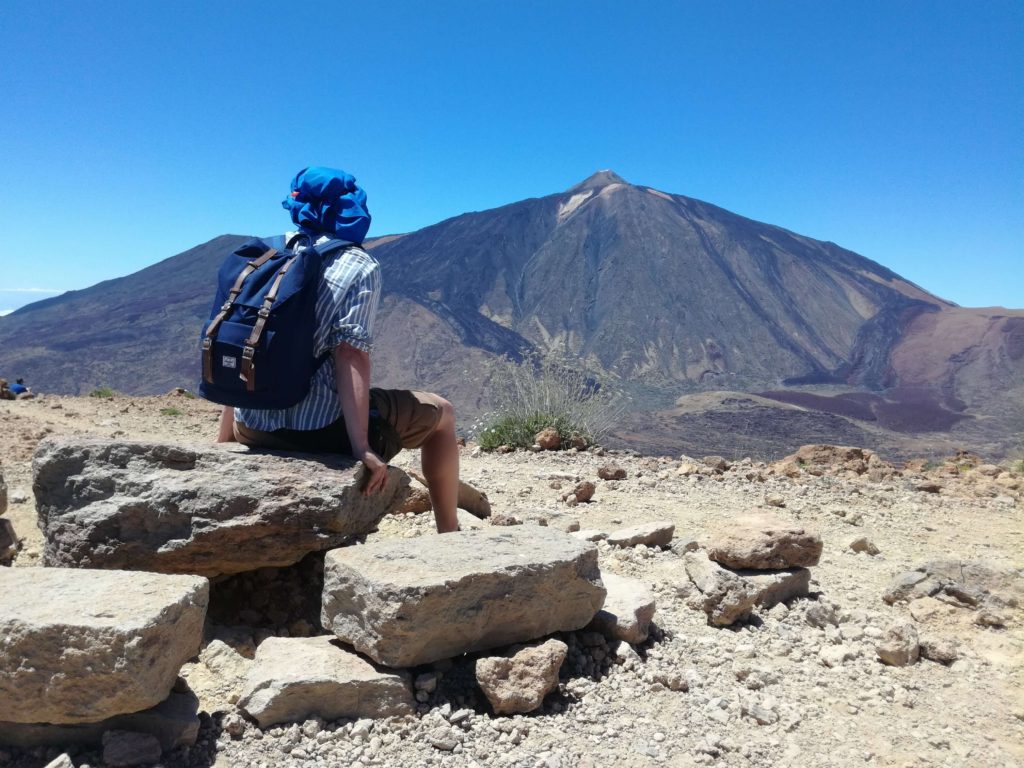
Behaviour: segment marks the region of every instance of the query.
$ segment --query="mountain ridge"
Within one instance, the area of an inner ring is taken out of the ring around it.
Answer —
[[[416,231],[373,238],[364,245],[381,262],[385,285],[374,357],[374,380],[385,385],[431,388],[447,394],[469,416],[487,407],[481,370],[496,356],[552,355],[616,379],[635,395],[641,407],[670,412],[677,397],[694,391],[733,390],[768,393],[818,387],[875,393],[865,407],[880,424],[901,408],[918,409],[914,429],[945,430],[1003,412],[1009,425],[1024,424],[1024,407],[999,405],[997,388],[1016,394],[1015,376],[1024,381],[1023,311],[961,309],[870,259],[836,245],[738,215],[707,202],[629,183],[613,171],[604,169],[561,192],[451,217]],[[32,304],[0,319],[0,372],[28,377],[39,389],[78,395],[105,384],[132,394],[152,394],[194,384],[198,375],[196,341],[211,304],[218,264],[246,236],[224,235],[127,276]],[[849,400],[802,399],[830,417],[850,418]]]

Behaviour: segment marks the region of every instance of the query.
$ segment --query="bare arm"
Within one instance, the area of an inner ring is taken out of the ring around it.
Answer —
[[[218,443],[231,442],[235,441],[233,430],[234,410],[232,406],[223,406],[219,419],[217,441]]]
[[[384,487],[387,476],[387,465],[370,447],[368,441],[369,399],[371,364],[369,353],[343,343],[335,348],[333,355],[339,401],[345,421],[353,456],[364,464],[368,474],[363,490],[364,494],[374,493]]]

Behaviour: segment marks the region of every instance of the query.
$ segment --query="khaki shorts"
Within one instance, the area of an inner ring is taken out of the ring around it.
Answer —
[[[403,448],[418,448],[435,429],[442,415],[442,399],[431,393],[408,390],[389,390],[373,388],[370,392],[370,423],[368,432],[370,447],[385,461],[389,461]],[[301,430],[283,429],[268,432],[252,429],[236,421],[234,425],[234,436],[238,442],[248,446],[290,451],[322,453],[352,453],[344,419],[339,419],[328,426],[314,430]]]

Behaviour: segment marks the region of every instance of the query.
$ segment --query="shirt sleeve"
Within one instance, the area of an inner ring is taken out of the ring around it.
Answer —
[[[368,354],[372,349],[374,324],[381,291],[381,278],[379,265],[372,258],[368,258],[359,265],[355,275],[348,281],[342,276],[324,275],[330,285],[333,304],[330,314],[331,319],[325,340],[327,349],[333,349],[343,342]]]

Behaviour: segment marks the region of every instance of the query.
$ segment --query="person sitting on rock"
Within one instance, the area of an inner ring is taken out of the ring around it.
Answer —
[[[307,397],[288,409],[264,410],[224,407],[218,433],[218,442],[236,441],[249,446],[283,450],[346,453],[361,461],[367,473],[363,492],[370,495],[385,487],[388,461],[402,448],[420,448],[423,474],[427,483],[438,533],[458,530],[456,511],[459,483],[459,457],[453,405],[437,394],[408,390],[387,390],[370,387],[370,355],[381,284],[379,263],[361,247],[371,220],[364,192],[345,171],[313,166],[298,173],[291,183],[291,194],[282,203],[300,230],[275,239],[270,245],[289,243],[296,234],[306,234],[314,245],[336,238],[352,243],[325,256],[316,302],[317,331],[315,339],[315,355],[330,353],[332,358],[315,372]]]
[[[9,385],[9,389],[16,399],[24,399],[33,397],[34,395],[28,387],[24,383],[24,378],[18,378],[14,384]]]

